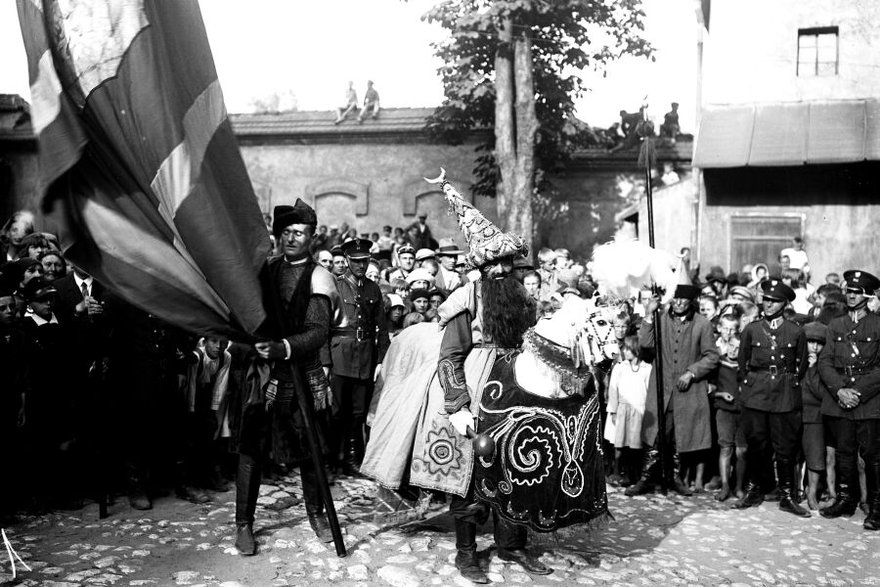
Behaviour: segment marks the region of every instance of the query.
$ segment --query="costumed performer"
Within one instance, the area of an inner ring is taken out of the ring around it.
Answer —
[[[268,340],[254,344],[255,356],[243,374],[244,381],[239,382],[242,398],[240,433],[234,444],[239,454],[239,463],[236,481],[236,547],[244,556],[256,553],[253,525],[261,478],[260,462],[267,442],[271,442],[273,459],[279,464],[299,463],[306,511],[310,525],[320,540],[330,543],[333,539],[320,492],[317,475],[310,456],[307,433],[301,408],[296,400],[296,388],[306,389],[313,398],[315,411],[325,409],[330,390],[319,353],[328,343],[331,316],[339,304],[335,280],[327,270],[313,262],[308,250],[317,225],[316,212],[300,199],[293,205],[276,206],[273,215],[273,232],[283,254],[269,260],[263,274],[265,303],[272,319],[266,321]]]

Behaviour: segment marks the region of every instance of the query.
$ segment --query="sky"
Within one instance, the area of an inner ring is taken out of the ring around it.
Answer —
[[[443,101],[442,85],[436,71],[441,62],[433,57],[430,43],[443,38],[444,31],[419,19],[437,0],[258,0],[238,1],[202,0],[201,6],[228,112],[250,111],[252,101],[278,93],[290,104],[294,95],[299,110],[330,110],[342,104],[348,81],[354,81],[361,101],[367,80],[373,80],[383,107],[434,107]],[[606,127],[618,120],[618,110],[636,111],[647,94],[650,117],[660,121],[670,102],[679,101],[682,131],[694,132],[697,28],[693,0],[643,0],[647,17],[645,35],[655,48],[655,63],[643,58],[625,58],[610,65],[604,72],[581,72],[591,91],[576,103],[578,117],[592,125]],[[0,1],[0,93],[17,93],[29,99],[26,65],[14,0]]]

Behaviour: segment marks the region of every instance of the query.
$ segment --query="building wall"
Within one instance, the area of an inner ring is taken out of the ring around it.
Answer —
[[[469,187],[473,181],[473,145],[451,146],[427,144],[333,144],[303,145],[285,144],[281,145],[242,145],[241,150],[263,211],[271,213],[272,207],[282,204],[293,204],[298,196],[315,206],[320,223],[328,225],[347,223],[361,232],[378,232],[384,224],[405,227],[415,221],[418,213],[428,212],[428,225],[436,238],[455,237],[460,246],[464,244],[454,216],[448,213],[442,192],[425,182],[423,177],[437,177],[440,167],[446,168],[449,180],[465,198],[471,200]],[[480,198],[475,205],[494,222],[495,200]]]
[[[32,147],[12,149],[5,152],[0,152],[0,219],[0,224],[4,223],[14,211],[28,209],[37,212],[40,206],[36,189],[36,183],[38,163],[36,152]]]
[[[877,230],[877,222],[880,217],[880,204],[862,205],[857,206],[828,204],[805,206],[756,206],[747,208],[735,206],[707,206],[704,211],[702,244],[699,257],[703,268],[719,264],[727,271],[740,269],[731,267],[731,217],[735,215],[761,217],[797,216],[803,218],[805,245],[810,261],[814,284],[824,283],[824,275],[830,272],[839,272],[852,268],[860,268],[873,272],[880,270],[877,252],[880,248],[880,234]],[[757,259],[753,262],[768,261],[764,259]],[[774,260],[769,260],[772,267]]]
[[[454,146],[414,142],[409,143],[295,144],[243,144],[241,150],[263,211],[269,213],[276,204],[292,204],[299,196],[314,205],[321,224],[329,225],[347,223],[362,232],[379,231],[384,224],[405,227],[415,221],[417,212],[427,211],[429,223],[436,238],[453,237],[460,246],[464,243],[454,217],[448,213],[442,193],[422,180],[437,175],[441,166],[447,170],[449,180],[467,199],[474,200],[468,189],[473,181],[474,144]],[[559,196],[557,203],[565,206],[564,214],[541,224],[535,246],[566,247],[577,257],[588,258],[594,246],[611,240],[616,229],[615,214],[635,201],[644,189],[643,177],[636,171],[636,152],[629,161],[603,167],[576,166],[567,176],[556,180]],[[496,199],[480,197],[473,203],[488,217],[497,222]]]
[[[695,235],[692,228],[696,225],[695,211],[696,191],[691,175],[686,175],[679,182],[653,191],[654,209],[655,248],[678,255],[683,247],[693,248],[695,244]],[[638,236],[641,241],[649,243],[647,200],[642,197],[638,209]]]
[[[880,25],[880,2],[874,0],[735,0],[712,0],[710,33],[704,38],[703,104],[737,104],[774,101],[829,100],[864,98],[880,96]],[[800,77],[796,75],[798,39],[798,29],[839,26],[839,75],[835,77]]]

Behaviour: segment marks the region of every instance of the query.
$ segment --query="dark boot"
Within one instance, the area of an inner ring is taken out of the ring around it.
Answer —
[[[673,490],[680,495],[689,497],[694,494],[682,480],[680,474],[680,456],[677,452],[673,454]]]
[[[625,495],[630,497],[649,493],[653,488],[651,481],[651,477],[656,466],[659,460],[659,451],[655,448],[650,448],[645,451],[642,467],[642,472],[640,477],[637,482],[632,485],[625,490]]]
[[[837,495],[834,504],[820,510],[820,516],[827,518],[836,518],[841,516],[845,516],[849,517],[853,515],[858,507],[858,499],[852,495],[848,484],[844,483],[839,483]]]
[[[209,482],[210,490],[217,492],[227,492],[230,488],[230,484],[224,476],[220,465],[215,465],[212,469]]]
[[[361,475],[359,469],[363,459],[364,449],[363,422],[353,421],[348,431],[345,447],[343,470],[346,475],[360,477]]]
[[[866,466],[866,478],[868,489],[868,499],[870,510],[863,524],[864,529],[873,531],[880,530],[880,464],[875,464],[870,466]]]
[[[498,548],[498,555],[501,560],[518,563],[526,572],[536,575],[548,575],[554,571],[545,565],[537,558],[529,553],[525,548],[519,549],[506,549]]]
[[[745,509],[761,505],[764,499],[764,495],[759,484],[753,481],[748,482],[745,496],[740,500],[731,506],[735,509]]]
[[[146,482],[145,475],[137,468],[133,466],[128,466],[128,494],[130,506],[134,509],[139,510],[148,510],[152,509],[152,502],[146,490]]]
[[[456,519],[455,521],[456,543],[457,553],[455,559],[455,566],[459,570],[462,577],[474,583],[481,584],[489,583],[489,579],[480,566],[476,551],[476,524]]]
[[[236,479],[236,506],[235,519],[237,530],[235,546],[242,555],[249,556],[256,554],[256,544],[253,532],[255,513],[261,478],[260,467],[253,458],[242,455],[239,458],[239,464]]]
[[[793,482],[794,473],[793,462],[786,460],[777,458],[776,465],[778,484],[779,501],[778,506],[780,510],[793,514],[797,516],[807,518],[811,517],[810,512],[798,504],[793,497],[792,493],[794,481]]]
[[[175,492],[178,498],[187,500],[195,504],[203,504],[209,502],[211,499],[204,490],[197,486],[193,481],[191,472],[185,462],[177,462],[175,468],[176,483]]]

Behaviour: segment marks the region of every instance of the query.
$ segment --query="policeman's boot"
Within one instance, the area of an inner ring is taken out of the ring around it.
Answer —
[[[849,517],[853,515],[858,507],[858,500],[851,492],[849,484],[841,481],[838,486],[837,496],[833,504],[820,510],[820,516],[827,518],[836,518],[841,516],[845,516]]]
[[[764,500],[764,495],[760,485],[753,480],[750,480],[746,487],[746,493],[743,498],[732,505],[732,508],[737,509],[745,509],[759,506]]]
[[[457,552],[454,563],[462,577],[474,583],[481,584],[489,583],[489,579],[479,564],[476,548],[476,523],[455,519],[456,545]]]
[[[793,497],[792,493],[793,487],[794,470],[792,462],[777,457],[776,464],[779,500],[778,505],[780,510],[793,514],[797,516],[807,518],[811,517],[810,512],[798,504]]]
[[[680,455],[676,451],[673,456],[673,488],[676,493],[683,496],[692,496],[693,493],[683,481],[680,475]]]
[[[653,485],[651,481],[652,476],[659,460],[659,451],[654,447],[646,449],[644,456],[641,475],[637,482],[627,488],[624,492],[626,496],[634,496],[646,494],[653,490]]]
[[[257,500],[259,493],[261,474],[260,468],[254,459],[244,456],[240,456],[236,480],[236,509],[235,513],[236,531],[236,537],[235,546],[242,555],[249,556],[256,554],[256,545],[253,530]]]
[[[868,487],[868,496],[870,511],[863,524],[864,529],[873,531],[880,530],[880,463],[875,463],[866,467],[866,479]]]

